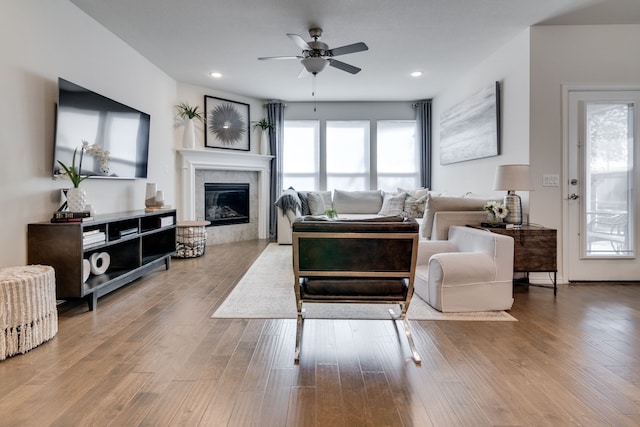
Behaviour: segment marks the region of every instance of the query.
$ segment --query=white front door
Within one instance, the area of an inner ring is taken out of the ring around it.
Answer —
[[[640,262],[638,258],[638,229],[637,218],[639,212],[639,175],[637,170],[640,148],[638,110],[636,106],[640,104],[640,91],[570,91],[568,93],[567,181],[565,189],[566,227],[568,240],[565,253],[567,270],[566,275],[569,281],[599,281],[640,280]]]

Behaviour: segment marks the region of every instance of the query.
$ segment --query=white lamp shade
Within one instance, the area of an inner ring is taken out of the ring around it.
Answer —
[[[494,184],[494,190],[499,190],[514,191],[518,190],[529,191],[533,189],[530,176],[530,169],[529,165],[521,164],[514,164],[510,165],[499,165],[496,169]]]
[[[307,71],[313,74],[316,74],[324,69],[328,63],[328,60],[320,57],[308,57],[301,60],[302,65],[304,66]]]

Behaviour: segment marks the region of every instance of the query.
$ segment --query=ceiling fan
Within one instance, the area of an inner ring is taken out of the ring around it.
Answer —
[[[299,34],[287,34],[288,37],[298,46],[302,49],[301,55],[293,56],[261,57],[257,59],[262,60],[287,59],[299,59],[304,68],[297,77],[303,77],[310,73],[315,75],[321,71],[328,65],[352,74],[357,74],[362,69],[332,58],[336,56],[359,52],[368,50],[368,46],[364,42],[360,42],[330,49],[326,43],[319,41],[322,34],[322,28],[310,28],[309,33],[313,41],[306,42]]]

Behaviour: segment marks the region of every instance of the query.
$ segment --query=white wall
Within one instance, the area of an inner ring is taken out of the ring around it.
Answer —
[[[204,112],[204,100],[205,96],[209,96],[249,104],[250,108],[250,117],[249,119],[252,124],[267,116],[265,105],[265,101],[259,99],[246,97],[205,87],[196,86],[179,82],[177,86],[177,96],[180,103],[185,102],[192,106],[199,105],[199,110]],[[251,126],[250,147],[250,153],[259,154],[259,143],[260,133],[259,129],[253,129],[253,125]],[[203,125],[196,122],[196,149],[204,149],[205,142],[204,135],[205,130]],[[184,129],[180,121],[175,121],[175,143],[176,148],[181,148],[183,139]],[[206,148],[209,150],[218,150],[216,149]]]
[[[178,103],[185,102],[192,106],[198,106],[200,111],[205,112],[205,104],[204,100],[205,96],[209,96],[249,104],[249,119],[251,123],[250,146],[250,153],[256,154],[260,154],[260,130],[253,127],[254,123],[267,116],[265,105],[265,101],[253,98],[245,97],[209,88],[201,87],[179,82],[177,86],[177,93]],[[205,147],[205,125],[196,121],[195,126],[196,144],[195,149],[213,152],[219,151],[223,152],[229,150]],[[183,147],[184,133],[184,128],[182,120],[174,120],[174,145],[177,150]],[[175,167],[178,172],[175,181],[175,188],[176,194],[180,195],[183,184],[182,168],[180,155],[175,157]],[[183,213],[187,211],[186,207],[181,205],[183,198],[179,196],[180,200],[176,200],[179,220],[189,220],[194,218],[185,218]],[[211,238],[210,241],[222,242],[219,237]]]
[[[68,187],[69,181],[52,179],[54,125],[58,77],[62,77],[121,102],[151,114],[151,125],[148,181],[155,182],[164,190],[167,203],[174,205],[177,199],[174,184],[176,175],[173,130],[173,106],[176,102],[176,85],[175,81],[66,0],[23,0],[0,2],[0,90],[0,133],[2,164],[0,171],[0,200],[3,210],[0,226],[0,267],[26,264],[27,223],[47,221],[60,204],[60,189]],[[88,180],[82,183],[90,202],[99,213],[144,209],[145,180]]]
[[[562,85],[608,85],[621,84],[640,87],[640,59],[638,45],[640,38],[640,25],[604,25],[602,26],[549,26],[533,27],[531,31],[531,157],[535,173],[540,177],[544,174],[561,174],[561,182],[565,182],[567,178],[562,176],[563,166],[562,135]],[[542,179],[534,181],[535,191],[532,195],[532,210],[539,219],[549,226],[561,228],[562,197],[562,187],[542,187]]]
[[[316,119],[321,121],[332,120],[411,120],[415,119],[415,113],[411,100],[404,102],[316,102],[317,109],[313,112],[314,102],[287,102],[285,109],[285,119],[296,120]]]
[[[493,183],[496,164],[529,163],[529,30],[526,30],[471,70],[451,87],[438,94],[433,101],[433,134],[432,189],[454,195],[460,195],[470,192],[482,195],[495,195],[501,198],[505,192],[497,193],[493,191]],[[501,81],[501,124],[502,136],[501,155],[497,156],[446,165],[440,165],[440,117],[443,112],[495,81]],[[526,206],[528,194],[525,192],[520,194]]]
[[[557,228],[559,239],[563,236],[562,217],[565,206],[561,187],[542,187],[542,174],[560,174],[563,185],[568,179],[562,174],[564,165],[562,131],[562,85],[629,85],[640,89],[640,58],[638,44],[640,37],[640,25],[603,25],[599,26],[549,26],[531,27],[531,103],[530,152],[535,191],[531,193],[531,217],[548,227]],[[562,243],[558,254],[562,254]]]

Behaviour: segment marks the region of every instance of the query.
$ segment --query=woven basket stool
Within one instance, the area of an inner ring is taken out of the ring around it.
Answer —
[[[23,354],[55,336],[58,330],[58,319],[56,303],[55,273],[53,267],[40,265],[0,268],[0,361],[17,354]]]

